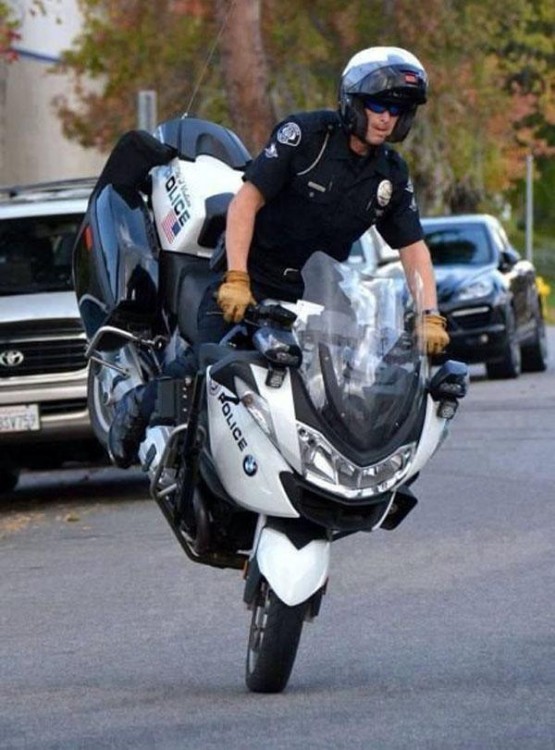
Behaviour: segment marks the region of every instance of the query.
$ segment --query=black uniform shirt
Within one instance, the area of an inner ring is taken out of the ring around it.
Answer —
[[[405,161],[393,150],[386,146],[377,147],[370,156],[357,156],[349,147],[349,139],[336,112],[324,110],[293,115],[276,126],[266,147],[247,168],[244,179],[255,185],[265,198],[265,204],[256,215],[253,240],[249,254],[249,274],[258,282],[282,285],[286,269],[300,269],[313,252],[320,250],[342,262],[348,257],[352,243],[374,223],[386,242],[397,248],[409,245],[423,237],[419,216]]]

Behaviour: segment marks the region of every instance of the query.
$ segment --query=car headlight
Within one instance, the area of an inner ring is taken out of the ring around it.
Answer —
[[[482,280],[478,280],[464,287],[457,291],[456,296],[458,300],[465,301],[488,296],[494,291],[493,281],[484,279]]]
[[[277,445],[277,439],[270,409],[266,400],[257,393],[240,378],[235,378],[235,386],[237,394],[245,408],[258,425],[273,443]]]
[[[321,434],[301,423],[297,423],[297,427],[303,476],[311,483],[350,499],[381,495],[396,486],[407,472],[415,452],[416,447],[414,443],[403,446],[382,461],[369,466],[361,467],[354,464],[337,451]]]

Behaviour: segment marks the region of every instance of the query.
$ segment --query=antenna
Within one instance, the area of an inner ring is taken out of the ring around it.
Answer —
[[[228,21],[235,7],[237,0],[231,0],[229,7],[223,19],[219,30],[215,40],[211,48],[208,53],[194,89],[186,109],[181,118],[187,117],[194,101],[198,93],[199,89],[208,67],[212,59]]]

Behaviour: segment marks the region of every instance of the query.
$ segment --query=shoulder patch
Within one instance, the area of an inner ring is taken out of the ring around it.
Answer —
[[[277,138],[278,142],[285,145],[297,147],[301,141],[302,133],[298,124],[290,121],[281,126],[277,134]]]

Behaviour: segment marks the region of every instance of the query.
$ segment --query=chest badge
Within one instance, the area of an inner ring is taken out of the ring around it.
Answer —
[[[393,190],[392,183],[388,180],[382,180],[379,184],[377,190],[376,196],[378,205],[383,208],[388,205],[391,199]]]

